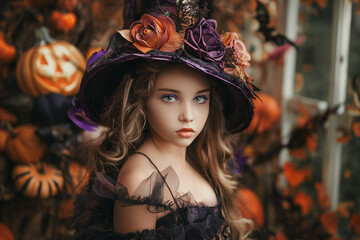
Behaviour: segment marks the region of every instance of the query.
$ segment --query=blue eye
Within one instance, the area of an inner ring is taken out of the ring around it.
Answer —
[[[198,96],[194,98],[194,101],[197,103],[202,104],[206,102],[207,101],[207,97],[205,96]]]
[[[162,100],[169,103],[175,102],[177,100],[176,96],[172,95],[165,95],[161,97]]]

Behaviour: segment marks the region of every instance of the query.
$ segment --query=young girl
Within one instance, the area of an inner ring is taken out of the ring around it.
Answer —
[[[242,218],[235,204],[237,183],[227,167],[227,161],[232,158],[232,147],[228,138],[231,133],[239,132],[248,126],[253,116],[252,92],[248,77],[243,70],[248,66],[249,55],[238,34],[226,33],[221,36],[217,33],[215,20],[202,19],[186,29],[184,38],[179,34],[172,20],[165,16],[144,15],[140,20],[133,23],[128,30],[122,30],[114,34],[107,50],[96,53],[90,58],[79,93],[74,99],[69,115],[75,123],[87,130],[93,130],[98,125],[105,126],[106,130],[99,144],[93,145],[87,156],[97,163],[97,171],[86,192],[78,199],[76,209],[76,239],[241,239],[246,237],[251,228],[251,222]]]

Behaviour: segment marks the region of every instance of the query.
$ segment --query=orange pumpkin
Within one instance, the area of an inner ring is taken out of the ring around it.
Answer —
[[[8,131],[1,129],[0,130],[0,152],[3,152],[5,149],[6,144],[10,136],[10,133]]]
[[[36,97],[50,93],[54,93],[66,96],[75,95],[79,89],[82,75],[84,71],[86,63],[84,58],[80,51],[73,45],[65,41],[52,41],[48,35],[47,30],[42,29],[39,33],[44,43],[32,48],[22,54],[18,62],[16,71],[17,81],[20,88],[24,93],[34,97]]]
[[[63,201],[60,203],[58,214],[58,217],[61,219],[72,217],[74,214],[74,206],[73,201],[72,199],[68,199]]]
[[[4,63],[7,64],[11,63],[15,58],[16,56],[16,52],[17,52],[15,47],[6,43],[2,32],[0,32],[0,63]]]
[[[24,124],[26,125],[21,125],[15,128],[14,132],[16,136],[8,138],[5,147],[5,151],[7,155],[13,162],[18,163],[32,163],[40,160],[42,157],[47,147],[47,146],[35,133],[37,126],[29,124]]]
[[[0,240],[13,240],[15,239],[13,234],[9,227],[3,223],[0,223]]]
[[[63,32],[67,32],[74,28],[74,27],[76,23],[77,19],[75,14],[71,12],[66,13],[62,13],[56,10],[54,10],[51,15],[51,21],[54,28],[58,31]]]
[[[252,132],[256,131],[257,133],[261,133],[265,131],[270,130],[274,125],[280,118],[281,112],[279,105],[276,100],[276,99],[269,95],[265,93],[257,93],[260,99],[258,99],[254,100],[255,109],[254,116],[253,120],[249,126],[246,130],[248,132]]]
[[[90,173],[90,170],[85,168],[78,164],[74,162],[71,162],[69,165],[68,170],[71,177],[72,183],[72,187],[70,184],[66,184],[66,188],[68,193],[71,194],[74,190],[76,194],[79,194],[81,191],[82,187],[86,185],[88,181]]]
[[[237,200],[238,206],[243,218],[249,219],[253,221],[256,227],[260,227],[263,226],[264,222],[264,212],[263,207],[260,200],[256,194],[251,190],[246,188],[240,188],[237,195]]]
[[[7,122],[13,125],[14,124],[18,121],[17,116],[5,109],[0,107],[0,121],[5,122]]]
[[[34,164],[23,164],[15,166],[13,170],[12,175],[14,182],[16,190],[21,191],[25,196],[32,197],[49,198],[47,197],[55,196],[62,189],[64,181],[61,171],[54,167],[50,165],[45,163],[38,162]]]

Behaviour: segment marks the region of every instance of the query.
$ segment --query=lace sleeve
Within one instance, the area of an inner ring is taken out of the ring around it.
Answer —
[[[98,196],[109,199],[118,200],[121,206],[146,205],[149,211],[155,213],[176,209],[178,207],[185,207],[190,204],[195,205],[201,205],[201,203],[196,203],[191,193],[182,194],[177,191],[179,184],[179,179],[171,166],[163,170],[160,175],[156,170],[147,178],[142,181],[137,188],[132,196],[130,196],[126,187],[115,180],[99,172],[96,173],[93,189]],[[163,175],[164,179],[161,179]]]

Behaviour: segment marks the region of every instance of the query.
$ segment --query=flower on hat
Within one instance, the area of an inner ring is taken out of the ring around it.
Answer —
[[[203,60],[211,61],[217,63],[222,69],[224,65],[223,61],[225,54],[225,45],[221,42],[220,37],[216,30],[216,20],[202,18],[200,22],[197,25],[187,28],[185,32],[184,47],[187,52]]]
[[[118,31],[124,38],[133,43],[134,46],[143,53],[147,53],[151,50],[156,49],[167,52],[174,52],[180,48],[183,44],[183,39],[181,35],[176,32],[176,28],[174,23],[169,17],[161,15],[156,18],[146,14],[144,14],[141,19],[132,23],[129,30],[124,30]]]
[[[221,40],[227,48],[231,48],[233,51],[233,56],[235,61],[235,65],[239,65],[244,69],[251,65],[250,64],[249,62],[251,59],[251,57],[245,46],[244,42],[240,40],[240,34],[233,32],[227,32],[223,34],[220,36]]]

